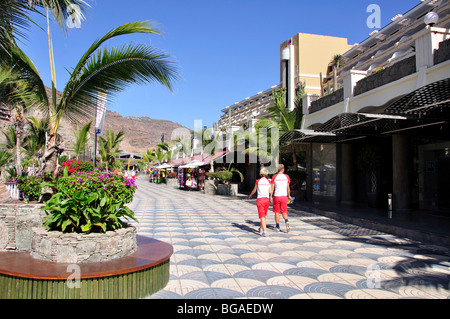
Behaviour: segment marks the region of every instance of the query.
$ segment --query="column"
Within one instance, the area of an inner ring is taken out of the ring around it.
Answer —
[[[341,203],[346,204],[353,204],[355,201],[355,174],[356,166],[354,162],[354,153],[352,144],[341,144],[341,148],[340,153],[341,153],[340,160],[341,165],[340,174],[340,187]]]
[[[408,136],[400,135],[393,135],[392,140],[393,180],[393,206],[394,210],[409,210],[411,207],[411,179],[410,164],[411,160],[409,140]]]

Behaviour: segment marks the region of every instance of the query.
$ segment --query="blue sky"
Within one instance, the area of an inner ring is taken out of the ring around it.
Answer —
[[[68,73],[92,42],[110,30],[126,22],[149,20],[156,22],[162,35],[148,35],[126,36],[110,42],[108,47],[131,42],[150,45],[169,54],[178,65],[181,79],[177,81],[173,93],[156,83],[148,86],[132,86],[124,91],[108,104],[108,109],[124,116],[145,116],[155,119],[166,119],[193,129],[195,120],[200,120],[208,127],[219,120],[222,109],[279,83],[279,48],[281,43],[300,32],[348,38],[349,45],[363,41],[374,30],[368,28],[366,21],[370,14],[365,11],[372,2],[381,7],[381,26],[386,26],[395,15],[404,13],[419,3],[419,0],[354,0],[350,1],[322,0],[313,1],[295,0],[150,0],[84,0],[92,6],[81,29],[70,29],[66,35],[62,33],[57,24],[52,24],[58,90],[62,90],[68,77]],[[33,27],[22,47],[35,63],[46,85],[50,85],[49,61],[45,31]],[[34,16],[35,21],[45,27],[45,18]]]

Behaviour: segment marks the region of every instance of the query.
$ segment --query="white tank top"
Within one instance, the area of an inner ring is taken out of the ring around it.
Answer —
[[[269,198],[270,192],[271,183],[270,182],[267,178],[264,177],[256,181],[257,185],[257,198]]]

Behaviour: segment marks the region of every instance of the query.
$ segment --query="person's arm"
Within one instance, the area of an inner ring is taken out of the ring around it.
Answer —
[[[257,189],[257,183],[256,183],[254,188],[250,194],[249,197],[250,200],[252,196],[256,193]]]
[[[287,191],[288,199],[291,200],[290,189],[290,181],[291,183],[289,176],[288,176]]]

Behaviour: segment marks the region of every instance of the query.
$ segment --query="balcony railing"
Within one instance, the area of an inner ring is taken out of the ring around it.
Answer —
[[[303,111],[305,116],[341,104],[343,112],[348,112],[351,108],[352,98],[358,96],[389,84],[416,73],[419,74],[418,85],[424,81],[424,75],[426,70],[446,61],[450,60],[450,29],[435,27],[427,27],[412,36],[408,43],[414,44],[410,50],[403,51],[397,55],[391,53],[394,51],[398,52],[399,47],[392,48],[380,54],[389,59],[383,62],[379,60],[377,65],[385,68],[380,71],[374,73],[373,70],[359,69],[354,68],[345,72],[340,76],[343,83],[342,88],[334,93],[323,97],[314,96],[309,94],[305,95],[303,99]],[[365,65],[375,62],[371,59],[373,61],[364,61]],[[307,121],[304,124],[314,124]],[[318,120],[317,115],[313,120]],[[373,103],[373,97],[369,103]]]
[[[395,81],[407,76],[416,72],[416,55],[400,61],[390,67],[386,68],[367,77],[357,82],[357,83],[354,89],[354,96],[356,96],[379,87]]]

